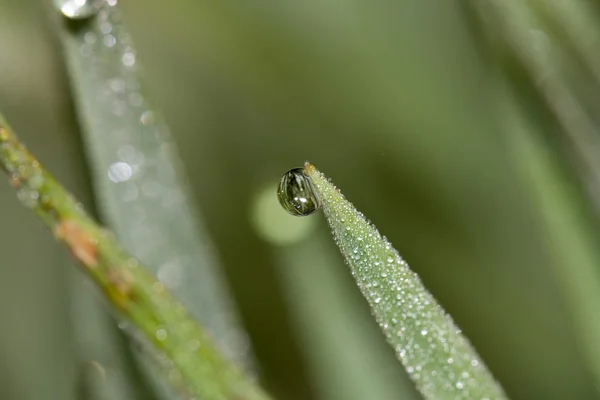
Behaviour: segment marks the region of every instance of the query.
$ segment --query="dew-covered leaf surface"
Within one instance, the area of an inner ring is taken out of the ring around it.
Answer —
[[[340,192],[328,179],[313,166],[307,163],[304,170],[313,183],[332,231],[333,236],[383,332],[420,392],[427,399],[506,399],[504,393],[474,349],[448,315],[424,286],[419,278],[387,240]]]

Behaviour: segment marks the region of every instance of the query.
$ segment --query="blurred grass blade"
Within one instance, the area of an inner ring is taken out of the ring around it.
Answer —
[[[505,399],[505,395],[476,352],[454,323],[423,285],[420,280],[386,239],[380,235],[376,228],[366,220],[327,178],[308,162],[303,169],[312,181],[323,206],[324,213],[332,229],[332,234],[363,294],[371,307],[373,314],[396,353],[419,390],[426,399]]]
[[[83,210],[82,206],[49,174],[18,140],[7,124],[0,118],[0,166],[6,171],[13,186],[18,189],[18,197],[24,205],[32,209],[53,233],[70,251],[86,273],[96,282],[116,311],[127,318],[134,326],[135,332],[143,341],[154,345],[156,358],[160,360],[162,355],[167,356],[162,369],[168,372],[169,381],[173,386],[194,397],[205,400],[215,400],[239,398],[258,400],[265,400],[269,398],[217,350],[209,334],[195,322],[182,305],[174,300],[169,293],[138,261],[121,248],[110,233],[96,224]]]
[[[530,75],[531,80],[535,85],[562,129],[560,132],[564,135],[566,147],[574,154],[575,165],[598,214],[600,213],[600,138],[597,125],[580,100],[577,91],[566,78],[565,63],[572,56],[561,45],[543,18],[531,4],[517,0],[509,0],[501,2],[492,2],[493,6],[484,6],[482,2],[478,2],[479,10],[483,17],[498,23],[498,27],[510,46]],[[600,57],[588,46],[599,36],[597,30],[590,27],[590,19],[591,12],[585,4],[577,2],[549,2],[545,5],[535,4],[554,16],[574,40],[573,45],[595,77],[600,79]],[[585,33],[585,40],[579,36]]]
[[[77,111],[82,126],[84,141],[93,176],[93,181],[101,214],[125,248],[141,260],[186,306],[216,337],[222,349],[233,359],[248,366],[252,363],[249,348],[227,289],[215,259],[208,239],[189,204],[186,183],[169,130],[145,95],[137,56],[130,36],[123,24],[115,1],[104,2],[95,16],[79,21],[66,20],[62,36]]]
[[[569,307],[582,352],[595,378],[596,388],[600,392],[600,312],[600,252],[598,251],[597,234],[592,226],[583,199],[578,197],[575,185],[568,177],[561,166],[561,162],[542,138],[541,132],[536,132],[521,111],[514,107],[509,98],[504,101],[505,108],[502,119],[507,122],[506,131],[512,148],[515,160],[524,177],[526,185],[530,190],[531,199],[545,228],[546,241],[550,250],[556,261],[553,265],[555,275]]]

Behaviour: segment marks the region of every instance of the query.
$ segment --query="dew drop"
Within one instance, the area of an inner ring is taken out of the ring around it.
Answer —
[[[17,191],[17,196],[20,201],[27,207],[33,208],[38,204],[39,192],[35,190],[28,186],[24,186]]]
[[[311,214],[318,210],[321,204],[314,187],[308,176],[305,175],[302,168],[294,168],[283,175],[280,181],[277,192],[278,199],[282,207],[290,214],[296,216],[306,216]]]
[[[95,33],[90,31],[91,32],[87,32],[84,36],[84,40],[86,44],[91,45],[95,44],[97,40]]]
[[[104,1],[102,0],[54,0],[54,4],[64,16],[70,19],[79,20],[90,18],[96,15],[100,9]]]
[[[166,329],[162,328],[158,328],[156,331],[156,336],[157,340],[162,341],[166,340],[166,339],[168,335]]]
[[[127,67],[131,67],[135,64],[136,58],[135,54],[133,52],[129,51],[128,51],[124,53],[122,57],[122,61],[123,65]]]
[[[110,180],[117,183],[129,180],[131,178],[133,171],[130,165],[124,162],[117,162],[112,164],[108,169],[108,176]]]
[[[100,24],[100,30],[103,32],[101,33],[107,34],[111,33],[113,28],[111,24],[108,22],[102,22],[104,23]]]
[[[110,34],[105,36],[103,41],[104,41],[105,46],[109,47],[113,47],[116,43],[116,37]]]
[[[154,114],[152,111],[148,110],[144,112],[143,112],[140,117],[140,122],[144,125],[149,125],[153,123],[154,121]]]

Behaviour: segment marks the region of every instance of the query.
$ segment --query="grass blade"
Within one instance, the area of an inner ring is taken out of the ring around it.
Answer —
[[[91,169],[99,210],[106,223],[116,234],[121,244],[139,259],[175,295],[202,324],[214,334],[222,350],[234,360],[250,367],[251,357],[237,314],[213,253],[211,245],[188,201],[187,182],[184,176],[169,129],[148,99],[141,73],[140,63],[131,36],[124,24],[116,2],[104,2],[96,15],[82,21],[65,21],[62,37],[69,75],[86,150]]]
[[[570,311],[573,323],[579,342],[580,349],[595,380],[597,390],[600,391],[600,349],[598,345],[600,338],[600,282],[598,270],[600,259],[597,243],[597,235],[585,203],[572,178],[565,169],[555,151],[544,141],[542,133],[537,131],[525,112],[514,104],[518,102],[507,93],[503,103],[503,121],[507,121],[505,129],[515,161],[521,172],[533,205],[544,228],[544,239],[553,258],[553,270]]]
[[[81,206],[40,164],[18,140],[8,125],[0,117],[0,166],[8,173],[10,182],[18,189],[18,196],[22,203],[32,209],[61,242],[68,248],[82,267],[83,271],[94,280],[114,308],[134,325],[139,335],[167,357],[170,383],[193,396],[204,399],[242,398],[256,400],[265,400],[269,397],[247,377],[221,355],[209,335],[147,270],[118,244],[110,233],[96,224],[83,210]]]
[[[311,180],[321,201],[325,215],[331,227],[333,236],[383,332],[420,392],[427,399],[505,399],[505,395],[476,352],[449,316],[425,288],[418,277],[390,244],[364,216],[354,208],[328,179],[311,164],[306,163],[304,171]]]

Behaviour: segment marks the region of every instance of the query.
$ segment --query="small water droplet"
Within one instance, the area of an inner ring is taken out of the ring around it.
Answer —
[[[97,14],[101,7],[104,1],[102,0],[54,0],[54,4],[64,16],[70,19],[80,20],[89,18]]]
[[[314,187],[308,176],[305,175],[302,168],[295,168],[284,174],[280,181],[277,192],[278,199],[282,207],[290,214],[296,216],[306,216],[311,214],[318,210],[321,204]]]
[[[110,180],[116,183],[126,181],[130,179],[133,173],[133,171],[130,165],[124,162],[117,162],[110,165],[108,172],[108,176]]]
[[[129,51],[128,51],[124,53],[122,57],[122,61],[123,65],[127,67],[131,67],[135,64],[136,58],[135,54],[133,52]]]
[[[108,34],[111,33],[113,27],[112,26],[109,22],[102,22],[104,23],[100,24],[100,29],[104,34]]]
[[[156,331],[156,336],[157,340],[162,341],[166,340],[168,334],[165,328],[158,328]]]
[[[94,44],[97,40],[95,33],[90,31],[85,34],[84,39],[85,43],[86,43],[90,45]]]
[[[140,117],[140,122],[144,125],[148,125],[154,122],[154,114],[152,111],[148,110],[144,112],[143,112]]]
[[[105,36],[103,41],[106,47],[113,47],[116,43],[116,37],[110,34]]]
[[[114,78],[109,81],[109,85],[111,89],[112,90],[116,92],[122,92],[124,91],[126,87],[125,82],[123,79],[119,78]]]
[[[17,191],[17,196],[20,201],[27,207],[31,207],[31,208],[35,207],[38,203],[39,195],[39,191],[35,190],[28,186],[24,186]]]

